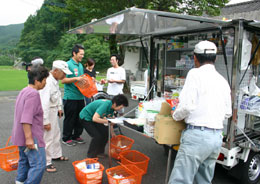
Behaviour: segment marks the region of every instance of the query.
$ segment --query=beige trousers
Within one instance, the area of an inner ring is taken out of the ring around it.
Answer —
[[[49,113],[49,117],[51,126],[51,130],[48,131],[44,130],[44,140],[46,145],[45,149],[46,153],[46,165],[48,165],[52,164],[52,159],[58,158],[62,156],[62,152],[60,140],[60,130],[58,118],[58,108],[56,107],[51,107]]]

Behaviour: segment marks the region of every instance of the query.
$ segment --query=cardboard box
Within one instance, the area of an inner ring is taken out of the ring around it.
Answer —
[[[180,144],[180,139],[182,131],[182,130],[186,128],[184,121],[176,121],[170,116],[162,115],[158,114],[156,117],[155,128],[154,137],[156,141],[160,144]]]
[[[169,104],[167,102],[163,102],[162,105],[161,109],[159,114],[157,114],[155,120],[155,124],[154,137],[156,141],[160,144],[169,144],[171,145],[176,144],[180,144],[180,139],[182,131],[182,130],[186,128],[186,123],[185,125],[184,121],[175,121],[172,117],[170,113],[171,112],[171,108]]]

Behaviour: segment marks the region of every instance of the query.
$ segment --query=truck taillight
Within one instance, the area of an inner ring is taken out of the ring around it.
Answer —
[[[224,159],[225,157],[223,153],[220,153],[217,160],[224,161]]]

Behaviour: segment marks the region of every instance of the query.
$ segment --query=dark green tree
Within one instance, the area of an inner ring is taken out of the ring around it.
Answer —
[[[72,35],[65,33],[68,29],[76,27],[89,22],[94,18],[98,19],[130,7],[146,8],[150,9],[174,12],[183,13],[193,15],[203,15],[201,14],[215,15],[219,14],[219,11],[229,0],[129,0],[125,1],[119,0],[105,0],[107,1],[95,0],[45,0],[43,5],[36,15],[31,15],[24,24],[24,28],[22,32],[18,46],[19,56],[25,61],[29,62],[33,57],[38,56],[44,59],[47,66],[51,66],[52,61],[57,59],[68,60],[71,56],[71,49],[75,43],[83,44],[86,48],[86,57],[93,57],[97,62],[97,67],[101,66],[105,67],[109,65],[109,55],[113,53],[118,53],[118,48],[116,44],[116,35],[111,35],[105,42],[102,36]]]
[[[105,68],[106,68],[110,67],[109,56],[110,58],[109,48],[109,44],[103,38],[103,36],[88,35],[83,43],[83,44],[85,48],[85,57],[84,61],[86,61],[86,58],[90,57],[91,58],[95,59],[96,63],[95,67],[97,71],[98,70],[102,70]]]
[[[63,18],[63,14],[56,12],[51,11],[48,7],[42,6],[40,10],[38,10],[36,15],[31,15],[24,24],[24,28],[22,32],[18,46],[19,51],[20,51],[19,55],[23,58],[23,60],[28,62],[36,56],[42,57],[48,66],[53,61],[47,59],[49,54],[53,54],[53,53],[59,42],[63,34],[65,34]]]
[[[0,55],[0,65],[11,66],[14,64],[14,60],[9,56],[5,55]]]

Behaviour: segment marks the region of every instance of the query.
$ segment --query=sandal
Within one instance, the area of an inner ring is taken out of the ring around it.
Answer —
[[[47,166],[46,167],[46,171],[50,173],[53,173],[57,171],[56,167],[51,164]]]
[[[70,159],[68,157],[62,156],[61,157],[53,159],[51,160],[58,161],[68,161]]]

